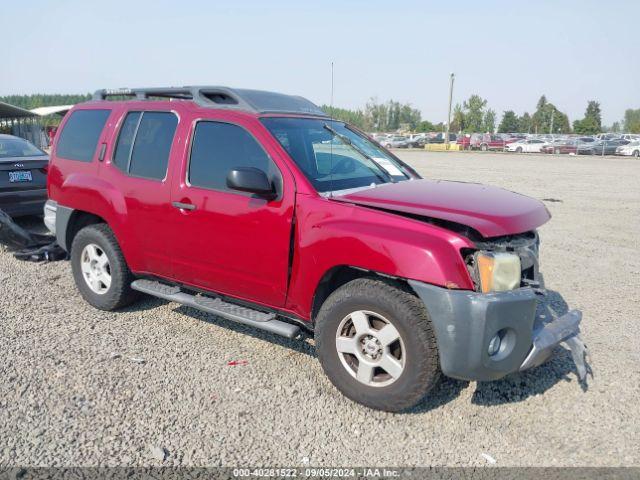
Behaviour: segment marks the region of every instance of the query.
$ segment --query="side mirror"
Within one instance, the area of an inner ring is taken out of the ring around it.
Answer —
[[[274,199],[277,195],[265,172],[257,168],[251,167],[237,167],[228,173],[226,181],[227,186],[231,189],[255,194],[268,199]]]

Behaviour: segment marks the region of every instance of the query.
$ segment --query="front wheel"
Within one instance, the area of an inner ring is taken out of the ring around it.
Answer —
[[[517,153],[521,153],[523,152],[523,148],[521,147],[517,147],[516,150]]]
[[[640,156],[640,152],[639,150],[635,150],[633,153],[633,156],[637,158],[639,158]]]
[[[131,289],[130,285],[133,280],[133,276],[128,267],[115,236],[107,224],[94,224],[81,229],[74,238],[71,249],[71,261],[73,274],[76,285],[84,299],[93,306],[102,310],[113,310],[131,304],[137,297],[137,292]]]
[[[488,150],[488,146],[486,144],[482,144],[480,149],[482,150],[480,151],[486,151]]]
[[[440,375],[437,344],[434,331],[425,307],[418,298],[400,285],[376,279],[365,278],[351,281],[334,292],[323,304],[317,318],[315,330],[316,350],[323,369],[333,384],[348,398],[371,408],[394,412],[407,409],[415,405],[436,385]]]

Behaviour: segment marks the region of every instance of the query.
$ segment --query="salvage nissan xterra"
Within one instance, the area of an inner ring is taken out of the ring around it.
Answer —
[[[70,256],[76,285],[84,299],[99,309],[114,310],[134,302],[139,291],[293,339],[304,330],[314,332],[317,355],[328,377],[347,397],[373,408],[396,412],[416,405],[436,384],[441,372],[453,378],[487,381],[542,364],[562,341],[570,347],[580,378],[586,374],[585,347],[578,335],[581,312],[574,310],[557,314],[549,308],[538,264],[538,229],[551,215],[539,201],[501,189],[475,184],[422,179],[413,169],[354,127],[333,119],[305,98],[268,92],[220,87],[179,87],[97,91],[92,101],[75,106],[65,117],[51,153],[44,221]]]

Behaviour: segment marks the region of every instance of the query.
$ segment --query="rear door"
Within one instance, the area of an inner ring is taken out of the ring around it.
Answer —
[[[122,230],[119,236],[119,241],[126,243],[127,261],[134,271],[170,278],[172,274],[167,230],[170,211],[171,182],[169,165],[173,145],[180,143],[180,137],[176,135],[178,124],[178,113],[165,109],[137,108],[133,106],[119,112],[120,117],[110,142],[111,148],[107,151],[105,161],[100,170],[100,177],[106,181],[105,185],[113,185],[124,198],[124,205],[114,205],[114,209],[121,217]]]
[[[291,174],[273,146],[274,140],[257,120],[244,118],[214,118],[194,119],[190,142],[190,150],[185,157],[180,174],[173,179],[172,196],[172,209],[169,225],[174,273],[178,281],[192,286],[275,307],[283,306],[286,298],[290,247],[295,196],[295,184]],[[227,188],[226,181],[229,171],[238,167],[254,167],[265,171],[279,194],[276,199],[269,200]]]

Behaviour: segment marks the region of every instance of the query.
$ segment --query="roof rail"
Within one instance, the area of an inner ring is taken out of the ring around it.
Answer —
[[[237,89],[220,86],[185,86],[185,87],[101,89],[96,91],[93,96],[93,100],[99,101],[108,99],[108,97],[132,97],[139,100],[146,100],[164,98],[194,101],[198,106],[213,108],[239,110],[255,113],[293,113],[317,116],[328,117],[319,107],[303,97],[265,91],[244,89]]]

